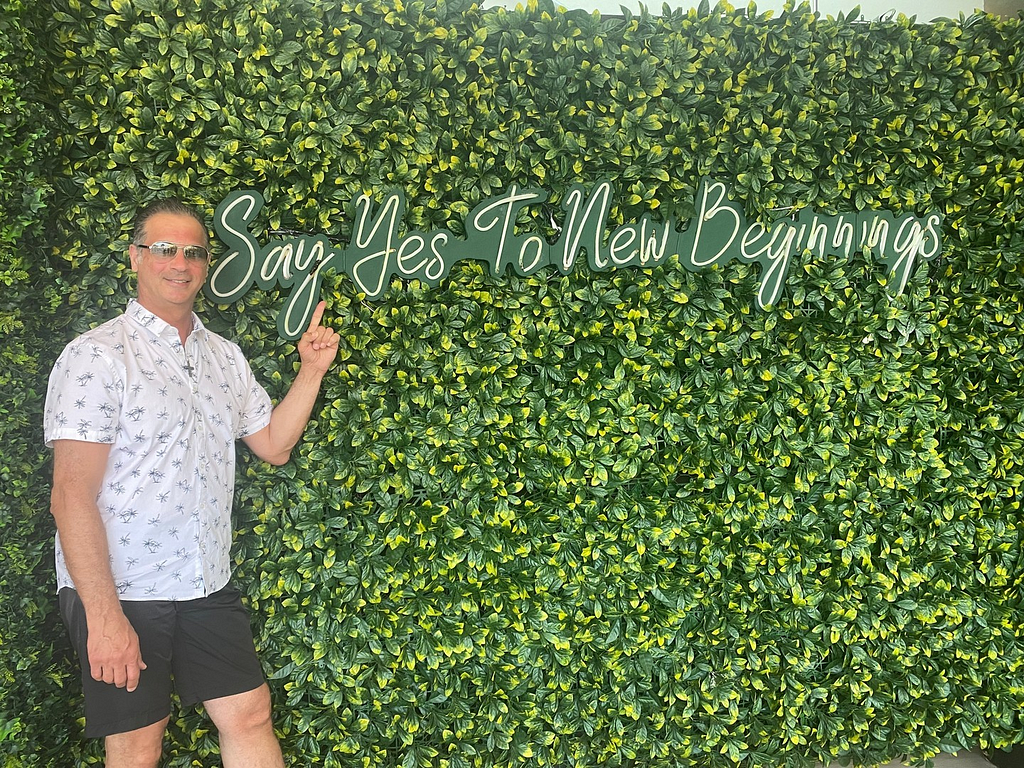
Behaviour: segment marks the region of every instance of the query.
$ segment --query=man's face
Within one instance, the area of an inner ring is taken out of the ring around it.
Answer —
[[[191,216],[171,213],[158,213],[148,219],[145,225],[145,245],[161,242],[174,243],[180,247],[170,260],[162,261],[150,253],[148,249],[130,245],[131,266],[137,275],[139,304],[168,322],[168,315],[177,318],[184,312],[191,311],[194,301],[206,278],[209,263],[192,261],[185,258],[182,246],[192,245],[207,246],[207,237],[203,226]]]

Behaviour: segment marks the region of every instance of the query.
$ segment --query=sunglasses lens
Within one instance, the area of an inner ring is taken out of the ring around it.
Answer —
[[[157,242],[149,246],[149,250],[151,254],[159,258],[169,258],[173,257],[177,250],[177,246],[170,243]]]
[[[184,255],[186,259],[193,261],[206,261],[208,257],[208,252],[204,247],[192,245],[184,247]]]

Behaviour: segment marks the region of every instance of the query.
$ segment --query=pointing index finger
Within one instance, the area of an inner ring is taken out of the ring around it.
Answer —
[[[325,301],[321,300],[314,311],[309,327],[308,327],[307,332],[312,332],[319,326],[325,309]]]

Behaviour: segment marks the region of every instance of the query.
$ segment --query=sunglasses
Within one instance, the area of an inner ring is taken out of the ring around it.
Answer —
[[[210,260],[210,252],[206,247],[197,245],[180,245],[173,243],[160,241],[149,245],[139,245],[135,247],[147,249],[157,261],[166,262],[174,258],[180,247],[186,260],[193,263],[204,263]]]

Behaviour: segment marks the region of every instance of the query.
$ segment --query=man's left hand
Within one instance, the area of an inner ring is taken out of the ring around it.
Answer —
[[[327,370],[337,355],[339,340],[339,334],[330,327],[320,325],[325,308],[325,301],[320,301],[315,310],[308,328],[298,342],[298,350],[302,364],[322,373]]]

